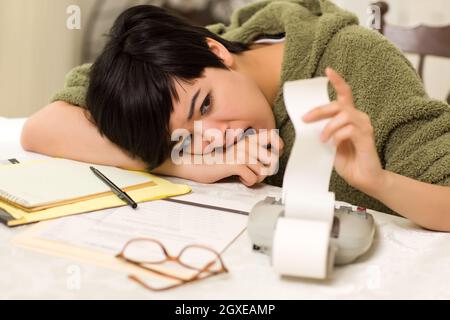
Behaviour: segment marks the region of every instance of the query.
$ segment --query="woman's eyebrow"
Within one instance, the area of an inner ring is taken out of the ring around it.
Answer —
[[[193,116],[195,108],[196,102],[196,101],[200,93],[200,88],[195,94],[192,99],[190,109],[189,108],[188,120],[191,120]]]

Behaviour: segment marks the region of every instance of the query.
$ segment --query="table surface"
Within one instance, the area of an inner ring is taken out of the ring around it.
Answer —
[[[370,211],[374,216],[377,226],[375,242],[371,250],[352,265],[336,268],[328,280],[320,281],[281,277],[274,272],[267,256],[253,251],[246,231],[235,241],[224,254],[224,261],[230,270],[229,274],[221,276],[163,293],[148,292],[126,278],[124,274],[93,265],[39,253],[17,247],[10,242],[13,237],[31,226],[26,226],[13,229],[0,225],[0,295],[1,299],[152,299],[366,299],[387,299],[416,298],[435,299],[450,298],[450,234],[427,231],[422,229],[405,219],[376,212]],[[24,157],[34,157],[20,148],[19,138],[24,119],[10,119],[0,118],[0,159],[5,159],[11,156]],[[280,188],[263,185],[255,189],[249,189],[238,183],[219,183],[212,185],[203,185],[177,179],[170,179],[176,182],[190,183],[194,191],[206,192],[216,196],[233,193],[264,194],[280,194]],[[72,288],[71,283],[75,271],[79,276],[80,284],[79,288]]]

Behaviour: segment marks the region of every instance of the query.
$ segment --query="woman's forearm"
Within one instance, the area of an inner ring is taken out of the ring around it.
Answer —
[[[22,131],[21,142],[24,149],[30,151],[56,157],[66,158],[74,160],[104,165],[107,165],[136,170],[143,170],[148,166],[139,159],[134,159],[121,149],[106,138],[101,136],[96,126],[88,120],[82,108],[71,105],[61,101],[57,101],[45,107],[28,119]]]
[[[391,209],[421,226],[428,229],[439,231],[450,231],[450,187],[430,184],[422,182],[385,170],[382,182],[376,189],[366,191],[366,193],[382,202]]]

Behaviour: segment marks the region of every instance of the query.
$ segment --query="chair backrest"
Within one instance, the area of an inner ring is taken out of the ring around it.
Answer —
[[[409,28],[387,24],[385,20],[385,16],[389,9],[388,3],[380,1],[373,4],[380,8],[381,18],[381,27],[380,32],[400,49],[407,53],[418,54],[419,56],[418,74],[423,80],[423,73],[425,56],[430,55],[434,56],[450,58],[450,25],[441,27],[433,27],[422,25],[413,28]],[[446,100],[450,105],[450,93]]]

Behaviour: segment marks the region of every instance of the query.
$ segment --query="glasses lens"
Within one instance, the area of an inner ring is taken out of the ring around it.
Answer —
[[[153,241],[147,240],[137,240],[129,243],[124,251],[124,255],[127,259],[135,262],[146,263],[160,263],[166,260],[166,257],[162,248],[161,245]]]
[[[197,270],[200,270],[204,268],[209,264],[208,271],[219,272],[222,268],[218,255],[215,252],[205,248],[195,247],[187,247],[181,254],[179,258],[180,262],[184,265]]]

